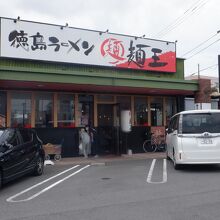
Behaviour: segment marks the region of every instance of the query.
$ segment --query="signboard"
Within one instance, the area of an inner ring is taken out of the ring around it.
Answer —
[[[163,126],[151,126],[151,130],[150,130],[152,134],[153,137],[155,138],[156,144],[160,144],[162,142],[160,141],[165,141],[165,127]]]
[[[126,68],[165,72],[176,72],[176,60],[175,43],[136,37],[89,30],[40,23],[3,18],[1,18],[1,45],[0,56],[4,57],[28,59],[58,62],[63,62],[79,64],[104,66],[120,68]]]

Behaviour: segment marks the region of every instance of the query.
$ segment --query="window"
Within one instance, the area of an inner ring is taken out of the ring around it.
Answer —
[[[7,142],[10,144],[14,147],[20,144],[19,143],[19,142],[17,134],[15,132],[15,135]]]
[[[78,98],[79,101],[78,106],[78,113],[79,117],[78,120],[78,125],[83,127],[88,125],[89,126],[93,126],[94,122],[93,117],[94,119],[93,104],[93,96],[91,95],[79,95]]]
[[[176,113],[176,107],[175,102],[176,104],[175,99],[176,98],[167,98],[166,101],[166,125],[170,124],[169,123],[170,118]]]
[[[176,117],[173,117],[169,123],[168,129],[168,133],[170,133],[174,131],[174,130],[178,130],[178,128],[179,116],[174,116]]]
[[[120,105],[120,110],[131,110],[131,97],[129,96],[117,96],[117,103],[121,104]]]
[[[213,133],[220,133],[220,114],[218,113],[200,113],[196,114],[183,114],[182,125],[182,133],[202,133],[206,132]]]
[[[147,97],[135,97],[134,102],[135,118],[134,116],[135,124],[135,125],[142,126],[148,126],[148,112]]]
[[[179,118],[179,116],[176,116],[174,119],[173,125],[172,129],[173,127],[173,130],[178,130]]]
[[[18,145],[19,143],[17,135],[15,131],[16,130],[11,129],[8,129],[4,130],[4,131],[0,133],[0,142],[2,143],[6,142],[4,143],[8,143],[14,146]]]
[[[25,128],[31,127],[31,95],[30,93],[26,93],[12,92],[11,95],[11,127],[27,127]]]
[[[32,132],[28,129],[24,129],[26,130],[20,130],[21,136],[23,140],[24,143],[32,141]]]
[[[113,102],[114,100],[114,96],[110,95],[104,95],[100,94],[102,95],[97,95],[97,101],[100,102]]]
[[[66,94],[59,94],[58,97],[57,105],[58,115],[58,127],[75,127],[75,123],[74,108],[74,95]]]
[[[217,100],[213,99],[211,101],[211,109],[218,109],[218,102],[219,102],[217,98]]]
[[[51,127],[53,126],[52,113],[53,108],[52,107],[53,105],[52,96],[53,98],[52,94],[48,93],[40,93],[36,94],[36,107],[35,122],[35,126],[38,127]]]
[[[154,126],[162,126],[163,124],[163,99],[161,98],[152,97],[151,100],[151,125]]]
[[[6,92],[0,91],[0,128],[2,127],[6,127],[6,102],[7,104]]]

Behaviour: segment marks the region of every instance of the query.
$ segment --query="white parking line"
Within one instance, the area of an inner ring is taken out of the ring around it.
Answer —
[[[18,193],[13,196],[10,197],[5,201],[10,202],[23,202],[28,201],[34,198],[35,198],[40,195],[57,185],[69,178],[75,175],[85,169],[89,167],[91,165],[87,165],[71,174],[56,182],[52,184],[35,194],[30,197],[27,198],[22,200],[13,200],[17,197],[39,186],[61,175],[69,171],[78,167],[80,165],[76,165],[76,166],[70,168],[58,174],[47,179],[24,190],[19,193]]]
[[[152,159],[154,160],[152,161],[150,169],[148,174],[146,182],[147,181],[148,183],[155,184],[159,184],[167,182],[167,160],[165,159],[163,159],[163,180],[161,181],[156,182],[152,181],[152,177],[156,161],[156,159]]]

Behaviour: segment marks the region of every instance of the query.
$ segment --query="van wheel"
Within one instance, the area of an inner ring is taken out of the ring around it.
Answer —
[[[34,173],[34,175],[39,176],[43,174],[44,166],[44,162],[43,157],[39,155],[37,159],[35,168]]]

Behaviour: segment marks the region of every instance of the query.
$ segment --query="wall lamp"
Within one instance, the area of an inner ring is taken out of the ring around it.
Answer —
[[[18,23],[16,22],[20,21],[20,16],[18,16],[17,19],[14,19],[14,23]]]
[[[135,36],[134,37],[136,41],[138,38],[144,38],[145,36],[145,34],[139,37]]]
[[[66,23],[65,26],[62,26],[59,28],[62,30],[65,28],[63,27],[67,28],[68,27],[68,23]]]
[[[102,35],[104,33],[108,33],[109,31],[109,29],[108,29],[104,32],[99,32],[99,35]]]

